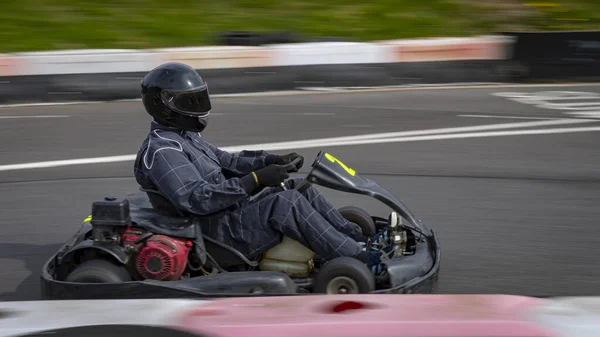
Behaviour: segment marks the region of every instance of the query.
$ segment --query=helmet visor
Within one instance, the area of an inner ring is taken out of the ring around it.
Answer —
[[[210,112],[211,106],[208,89],[206,85],[193,90],[184,91],[164,90],[161,93],[164,104],[174,111],[190,116],[197,117],[202,117],[207,116]]]

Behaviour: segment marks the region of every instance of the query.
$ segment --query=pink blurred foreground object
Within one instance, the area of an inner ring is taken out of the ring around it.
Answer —
[[[223,299],[182,313],[181,320],[175,327],[207,336],[222,337],[403,337],[551,337],[560,336],[542,328],[527,317],[525,312],[544,303],[542,299],[516,296],[498,295],[329,295],[323,296],[274,297]]]

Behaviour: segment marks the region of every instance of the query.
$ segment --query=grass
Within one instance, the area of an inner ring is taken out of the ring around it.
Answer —
[[[198,0],[192,1],[176,0],[166,1],[144,0],[4,0],[0,16],[0,52],[89,48],[145,48],[216,44],[215,33],[234,30],[262,31],[286,30],[309,36],[332,36],[352,38],[358,40],[372,40],[443,36],[468,36],[510,30],[547,30],[600,29],[600,0],[564,0],[554,3],[534,3],[518,0],[362,0]]]

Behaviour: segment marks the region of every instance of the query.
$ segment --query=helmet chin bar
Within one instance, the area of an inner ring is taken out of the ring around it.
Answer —
[[[210,115],[211,111],[208,111],[205,115],[197,117],[200,122],[208,120]]]

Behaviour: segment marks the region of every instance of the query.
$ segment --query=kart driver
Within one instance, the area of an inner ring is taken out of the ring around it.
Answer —
[[[199,216],[203,221],[203,234],[235,248],[251,259],[263,253],[281,242],[283,234],[301,243],[326,260],[341,256],[355,257],[362,261],[376,274],[380,268],[380,253],[369,244],[360,244],[369,241],[380,241],[383,234],[369,239],[363,236],[359,226],[346,220],[313,186],[301,193],[294,189],[300,179],[288,179],[288,174],[283,166],[298,158],[302,159],[296,169],[303,165],[303,158],[294,152],[281,156],[261,151],[243,151],[237,154],[228,153],[209,143],[200,135],[208,123],[211,107],[207,85],[203,79],[193,68],[181,63],[166,63],[150,71],[141,82],[142,99],[146,112],[153,117],[149,134],[138,152],[134,167],[135,177],[143,189],[156,191],[181,213]],[[288,189],[284,190],[281,186],[283,181]]]

